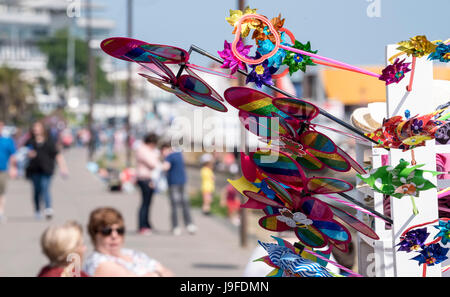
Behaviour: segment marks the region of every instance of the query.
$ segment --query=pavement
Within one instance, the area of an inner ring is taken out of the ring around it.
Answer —
[[[108,192],[104,183],[86,169],[86,153],[84,149],[71,149],[63,152],[71,174],[66,180],[56,174],[52,182],[53,207],[56,215],[51,221],[34,219],[30,182],[23,179],[9,181],[6,196],[6,210],[7,222],[0,225],[0,276],[35,276],[48,261],[41,251],[40,244],[40,236],[50,224],[61,224],[68,220],[75,220],[82,224],[85,232],[84,238],[90,253],[93,248],[86,231],[89,214],[95,207],[112,206],[121,211],[124,217],[127,231],[125,239],[125,247],[144,252],[174,272],[176,276],[190,276],[194,277],[211,276],[215,277],[242,276],[244,270],[256,245],[256,240],[249,239],[247,248],[240,247],[238,228],[232,225],[224,218],[205,216],[197,209],[192,209],[193,220],[200,230],[194,235],[189,235],[184,228],[181,236],[173,236],[170,231],[169,202],[165,194],[157,194],[154,198],[151,210],[152,223],[155,229],[152,235],[146,236],[137,234],[137,213],[140,202],[138,190],[131,193],[116,193]],[[193,172],[190,178],[195,182],[199,177]]]

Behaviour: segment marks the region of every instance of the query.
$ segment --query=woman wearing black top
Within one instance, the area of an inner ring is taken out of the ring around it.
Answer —
[[[44,213],[47,219],[51,219],[53,214],[50,192],[49,189],[52,176],[57,162],[62,175],[66,176],[68,173],[65,161],[57,146],[55,140],[48,136],[43,124],[40,122],[35,122],[32,127],[31,132],[31,138],[27,141],[26,145],[29,149],[28,155],[29,161],[26,171],[26,176],[32,182],[33,188],[33,195],[35,208],[36,218],[40,219],[41,215],[40,206],[42,197],[44,200],[45,206]]]

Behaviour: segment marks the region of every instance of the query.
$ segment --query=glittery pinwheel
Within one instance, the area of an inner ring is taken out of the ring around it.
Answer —
[[[236,24],[242,16],[250,14],[255,14],[257,10],[258,9],[250,9],[248,5],[244,10],[245,11],[237,10],[230,10],[230,17],[227,17],[226,19],[230,25],[234,26],[233,35],[236,31]],[[257,28],[260,24],[260,22],[256,20],[250,20],[242,23],[241,28],[241,36],[243,37],[247,37],[252,29],[257,29]]]
[[[423,249],[418,256],[417,256],[411,259],[419,262],[418,265],[424,264],[428,266],[432,266],[436,264],[438,264],[444,261],[449,258],[445,255],[449,252],[449,248],[443,248],[440,244],[436,243],[435,244],[431,244]]]
[[[382,70],[382,74],[379,78],[380,80],[385,81],[387,86],[388,85],[394,83],[398,83],[404,78],[405,74],[411,71],[410,67],[408,66],[412,63],[404,63],[405,59],[401,60],[398,57],[393,64],[389,65],[384,69]]]
[[[397,49],[405,53],[409,56],[411,55],[419,58],[432,53],[436,50],[437,46],[437,45],[427,40],[426,36],[421,35],[410,38],[411,39],[407,41],[402,41],[398,43],[399,47]]]
[[[286,56],[286,50],[280,48],[274,55],[267,59],[268,63],[268,67],[272,67],[279,68],[282,64]],[[267,39],[266,39],[259,42],[258,50],[257,50],[261,55],[265,55],[271,52],[275,47],[271,40]],[[286,36],[284,32],[281,35],[281,44],[288,45],[285,41],[286,40]]]
[[[448,63],[450,60],[450,44],[445,44],[441,42],[439,42],[438,44],[437,42],[437,47],[435,51],[428,56],[428,59],[431,60],[438,60],[441,62]]]
[[[287,65],[289,67],[289,71],[290,75],[291,75],[299,70],[303,71],[304,73],[306,70],[306,66],[314,66],[316,65],[309,56],[303,55],[296,53],[292,52],[288,52],[285,59],[284,58],[283,64]],[[296,40],[294,45],[293,46],[294,48],[315,54],[319,51],[312,51],[311,49],[311,45],[309,41],[305,44],[302,43]]]
[[[220,56],[224,61],[221,67],[222,68],[227,68],[231,69],[230,74],[234,74],[238,69],[245,71],[247,70],[246,65],[245,63],[236,58],[231,49],[231,43],[230,43],[225,40],[224,43],[224,50],[222,51],[217,51]],[[244,45],[244,44],[241,39],[237,44],[237,49],[240,54],[246,57],[248,57],[249,52],[252,45]]]
[[[421,190],[424,191],[437,187],[425,177],[426,175],[435,176],[441,174],[440,172],[418,169],[426,164],[415,165],[417,166],[408,167],[409,162],[401,159],[398,165],[394,167],[390,166],[383,166],[377,169],[373,169],[370,173],[365,175],[357,174],[358,177],[369,185],[374,191],[398,198],[402,198],[404,195],[410,195],[413,207],[413,213],[418,215],[418,212],[413,197],[418,197]]]
[[[251,65],[249,66],[253,69],[252,70],[248,75],[246,79],[246,83],[248,84],[250,82],[254,82],[258,88],[261,88],[263,84],[272,85],[273,85],[272,76],[277,70],[277,68],[268,66],[268,60],[265,60],[263,63],[255,65]],[[256,53],[256,58],[260,58],[262,56],[258,53]]]
[[[427,228],[426,227],[424,228],[418,229],[407,232],[402,241],[398,244],[397,245],[401,247],[397,250],[400,251],[405,251],[409,253],[409,252],[414,251],[418,251],[422,249],[424,245],[426,240],[430,234],[430,233],[427,232]]]
[[[273,43],[275,43],[275,39],[273,35],[270,32],[267,26],[264,26],[262,22],[260,22],[258,26],[256,26],[255,30],[252,36],[252,39],[255,39],[256,42],[264,41],[264,40],[268,39]],[[282,27],[283,27],[285,19],[281,19],[281,14],[279,14],[279,16],[274,18],[270,21],[278,33]]]
[[[440,220],[439,223],[439,225],[435,226],[434,227],[440,230],[438,234],[434,237],[436,238],[441,237],[441,241],[445,246],[449,241],[450,243],[450,221],[444,221]]]

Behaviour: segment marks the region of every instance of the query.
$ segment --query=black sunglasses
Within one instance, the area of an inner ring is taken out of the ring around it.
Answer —
[[[102,228],[99,232],[104,236],[110,236],[114,230],[120,235],[124,235],[125,231],[125,228],[123,227],[118,228],[114,229],[110,227],[104,227],[106,228]]]

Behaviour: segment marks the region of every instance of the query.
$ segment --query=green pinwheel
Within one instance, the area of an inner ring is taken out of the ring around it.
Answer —
[[[299,70],[306,72],[306,66],[314,66],[316,65],[309,56],[303,55],[297,53],[291,52],[287,52],[286,56],[282,64],[288,65],[290,75],[291,75]],[[311,45],[309,41],[305,44],[302,43],[296,40],[293,48],[299,49],[305,51],[316,54],[319,51],[311,51]]]
[[[413,197],[418,197],[421,190],[422,192],[437,187],[427,179],[429,178],[443,173],[439,172],[419,169],[426,164],[415,165],[410,167],[408,162],[402,159],[401,159],[399,164],[395,167],[389,166],[383,166],[379,168],[371,170],[369,174],[363,175],[357,174],[357,176],[371,187],[374,191],[398,198],[401,198],[406,195],[410,195],[413,205],[413,210],[414,214],[418,214],[418,212]]]

